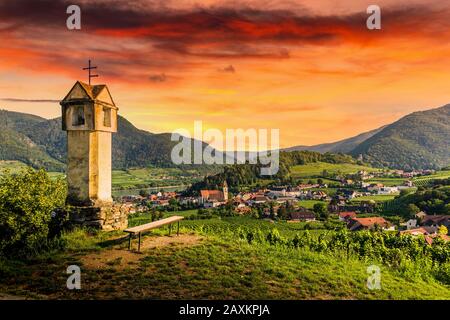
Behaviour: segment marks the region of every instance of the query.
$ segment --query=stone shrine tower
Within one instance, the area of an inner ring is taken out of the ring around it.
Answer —
[[[67,204],[75,205],[100,206],[112,202],[111,193],[111,155],[112,133],[117,131],[117,109],[106,85],[89,85],[78,81],[73,87],[65,98],[61,101],[62,111],[62,129],[67,131],[67,178],[69,190]]]
[[[89,85],[78,80],[60,104],[62,108],[62,130],[67,131],[67,173],[68,191],[67,204],[71,206],[70,219],[78,224],[94,226],[104,229],[119,229],[125,227],[123,214],[127,217],[122,206],[114,204],[111,196],[112,164],[111,157],[112,133],[117,132],[117,108],[106,85]]]

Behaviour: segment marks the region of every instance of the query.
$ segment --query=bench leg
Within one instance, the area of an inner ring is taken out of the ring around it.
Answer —
[[[138,238],[139,236],[138,247],[138,252],[140,252],[141,242],[141,234],[139,231]]]
[[[169,237],[171,234],[172,224],[169,224]]]
[[[180,223],[178,220],[177,225],[177,236],[179,236],[179,229]]]
[[[129,250],[131,250],[131,246],[132,234],[130,232],[129,236],[128,247]]]

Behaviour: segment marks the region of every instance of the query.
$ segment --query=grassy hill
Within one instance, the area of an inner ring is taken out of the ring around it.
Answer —
[[[42,167],[52,171],[61,171],[64,167],[63,163],[62,163],[47,153],[46,148],[39,143],[32,139],[23,130],[26,128],[31,128],[47,121],[44,119],[36,116],[19,113],[0,110],[0,160],[17,160],[33,167]],[[42,140],[46,137],[41,134]]]
[[[365,160],[377,166],[404,169],[437,169],[445,167],[450,164],[450,104],[439,108],[420,112],[416,112],[406,116],[394,123],[388,126],[362,143],[351,152],[355,156],[362,154]]]
[[[375,166],[404,169],[440,169],[450,164],[450,105],[435,109],[413,113],[404,117],[393,124],[347,139],[338,142],[306,147],[300,146],[285,149],[285,151],[306,150],[316,151],[322,153],[348,153],[354,156],[363,155],[365,161]],[[60,118],[49,120],[27,114],[0,110],[0,160],[18,160],[34,167],[43,167],[50,170],[63,171],[66,155],[66,134],[61,129]],[[165,167],[174,167],[170,159],[170,154],[173,147],[177,142],[171,141],[169,133],[155,134],[137,128],[124,118],[119,116],[118,120],[119,130],[113,137],[113,147],[112,151],[113,167],[117,169],[152,166]]]
[[[192,168],[192,169],[180,167],[168,168],[149,167],[145,168],[132,168],[124,170],[112,170],[112,187],[114,195],[119,195],[137,194],[139,190],[153,188],[153,190],[159,190],[160,188],[181,190],[192,183],[199,181],[204,177],[205,173],[201,168]],[[17,173],[28,166],[20,161],[8,161],[0,160],[0,177],[7,170],[12,173]],[[64,178],[65,174],[61,172],[47,172],[53,178]]]
[[[322,153],[330,152],[333,153],[348,153],[355,149],[357,146],[369,138],[381,131],[385,127],[382,127],[377,129],[362,133],[356,136],[335,142],[331,143],[326,143],[317,145],[309,146],[296,146],[285,149],[282,151],[304,151],[302,150],[314,151]]]
[[[378,171],[379,169],[362,165],[353,164],[349,163],[344,163],[336,164],[330,163],[319,162],[315,163],[310,163],[302,165],[297,165],[290,168],[291,174],[294,178],[304,178],[317,176],[321,176],[324,170],[331,174],[335,174],[339,173],[344,174],[352,174],[356,173],[361,170],[365,171],[370,172]]]
[[[63,171],[65,167],[67,146],[66,133],[61,128],[61,118],[52,119],[50,120],[27,114],[0,110],[0,160],[16,160],[37,168],[44,168],[50,171]],[[118,120],[118,132],[113,134],[112,161],[114,169],[125,169],[133,167],[146,167],[150,166],[165,167],[175,167],[170,158],[172,149],[177,142],[171,140],[171,133],[154,134],[137,128],[124,118],[119,115]],[[184,168],[195,168],[206,173],[217,172],[217,166],[205,166],[201,168],[197,165],[183,165]]]
[[[266,233],[276,227],[282,236],[288,237],[301,232],[302,224],[270,223],[266,221],[236,217],[230,218],[182,221],[182,235],[167,237],[167,230],[161,229],[143,236],[142,255],[127,251],[127,238],[120,232],[94,234],[81,230],[65,234],[63,238],[67,246],[67,250],[50,252],[27,262],[0,261],[0,292],[41,299],[340,299],[450,299],[449,287],[439,281],[373,261],[315,251],[304,248],[290,248],[283,246],[253,243],[230,234],[230,230],[238,230],[242,227],[248,230],[257,228]],[[84,290],[66,290],[67,275],[63,272],[68,264],[82,265]],[[381,290],[369,290],[366,285],[368,276],[367,268],[373,264],[381,266]],[[314,237],[323,235],[323,230],[309,230]],[[139,224],[149,221],[150,217],[140,216]]]
[[[341,152],[350,154],[356,157],[363,155],[364,161],[378,167],[386,167],[400,169],[440,169],[450,165],[450,104],[439,108],[410,114],[391,124],[347,139],[332,143],[328,143],[312,146],[297,146],[285,149],[283,151],[291,151],[306,150],[324,153],[328,152],[337,153]]]

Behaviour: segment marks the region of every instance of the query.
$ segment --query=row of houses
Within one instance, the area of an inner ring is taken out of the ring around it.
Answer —
[[[122,204],[129,207],[129,211],[131,214],[145,212],[150,207],[161,207],[170,206],[170,199],[177,199],[180,195],[176,192],[159,192],[145,196],[139,195],[127,195],[120,198]]]
[[[402,233],[416,235],[432,236],[432,237],[440,233],[440,229],[443,225],[446,228],[448,233],[450,229],[450,215],[428,215],[424,212],[420,212],[415,215],[415,218],[411,219],[401,225],[406,229],[400,232]],[[449,237],[444,239],[449,240]]]
[[[301,195],[301,191],[297,188],[285,188],[281,187],[270,189],[261,190],[254,192],[248,192],[240,193],[231,199],[229,198],[228,187],[225,181],[221,190],[200,190],[200,194],[199,203],[205,208],[212,208],[224,205],[227,201],[231,200],[236,207],[241,208],[247,206],[252,206],[266,203],[272,201],[278,203],[294,202],[298,200],[297,197]]]
[[[447,241],[450,240],[448,234],[444,235],[439,232],[441,226],[445,226],[447,229],[447,233],[450,228],[450,215],[428,215],[424,212],[420,212],[416,215],[416,219],[411,219],[400,226],[407,230],[400,230],[400,234],[407,234],[428,236],[428,241],[432,241],[434,237],[438,236]],[[356,212],[353,211],[339,212],[339,219],[347,224],[347,228],[351,231],[364,230],[369,230],[377,228],[388,231],[392,231],[396,230],[394,225],[393,225],[382,217],[374,217],[358,218]]]

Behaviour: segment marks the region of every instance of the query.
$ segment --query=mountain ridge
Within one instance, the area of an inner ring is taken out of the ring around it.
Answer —
[[[29,114],[0,110],[0,142],[0,160],[17,160],[36,168],[45,168],[52,171],[65,171],[67,143],[66,134],[61,128],[61,118],[47,119]],[[112,161],[114,169],[126,169],[130,167],[146,167],[150,166],[163,167],[174,167],[171,158],[172,148],[179,142],[171,141],[171,133],[152,133],[137,128],[125,118],[118,116],[118,132],[112,137]],[[189,168],[196,165],[180,165]],[[208,145],[202,142],[203,148]],[[192,145],[194,140],[190,138]]]
[[[384,166],[401,169],[439,169],[450,165],[450,103],[440,107],[423,111],[418,111],[407,115],[387,126],[382,130],[363,142],[349,153],[355,156],[363,155],[363,159],[377,166]]]
[[[282,149],[281,151],[299,151],[306,150],[324,153],[343,153],[358,157],[362,156],[364,161],[376,166],[400,169],[438,169],[450,165],[450,104],[437,108],[411,113],[388,125],[345,139],[330,143],[326,143],[313,146],[298,146]],[[31,114],[0,110],[0,160],[18,160],[34,167],[42,167],[50,170],[61,171],[65,169],[67,142],[65,132],[61,130],[61,118],[57,118],[48,120]],[[179,142],[171,141],[171,133],[153,133],[137,128],[124,117],[118,116],[118,133],[113,134],[113,142],[112,155],[114,169],[125,169],[131,167],[144,167],[148,166],[167,167],[175,166],[170,159],[171,149]],[[202,141],[203,149],[208,145]]]
[[[300,145],[286,148],[280,151],[314,151],[322,153],[330,152],[333,153],[348,153],[352,151],[355,147],[361,143],[382,130],[387,126],[382,126],[382,127],[365,132],[364,132],[352,137],[340,140],[334,142],[318,144],[317,145],[305,146]]]
[[[440,169],[450,165],[450,103],[443,106],[426,110],[414,112],[406,115],[392,123],[376,129],[340,141],[310,146],[296,146],[284,149],[283,151],[305,150],[321,152],[345,153],[357,157],[362,156],[364,161],[378,167],[385,167],[408,170],[417,169]]]

